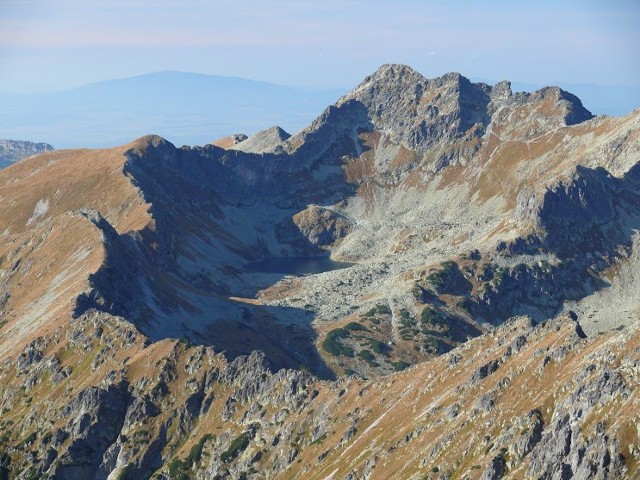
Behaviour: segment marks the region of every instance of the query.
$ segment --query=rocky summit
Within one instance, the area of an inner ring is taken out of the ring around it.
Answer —
[[[476,84],[455,72],[430,80],[405,65],[384,65],[293,136],[274,126],[249,137],[237,133],[207,145],[179,148],[153,134],[113,149],[52,151],[26,159],[0,173],[0,478],[109,479],[550,479],[631,479],[640,477],[640,154],[640,109],[624,117],[593,116],[574,95],[552,86],[532,93],[512,92],[510,83]]]

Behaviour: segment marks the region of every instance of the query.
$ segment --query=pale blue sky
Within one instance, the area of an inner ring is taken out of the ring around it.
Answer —
[[[91,82],[163,70],[177,70],[237,76],[291,85],[326,87],[353,86],[384,62],[407,63],[429,77],[456,70],[467,76],[491,81],[503,79],[540,84],[569,83],[640,86],[640,3],[636,0],[539,0],[535,1],[339,0],[179,0],[0,0],[0,91],[34,92],[66,89]]]

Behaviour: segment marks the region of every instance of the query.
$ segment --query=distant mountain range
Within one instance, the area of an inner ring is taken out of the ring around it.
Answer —
[[[28,141],[12,140],[0,140],[0,169],[4,168],[19,160],[20,160],[29,156],[53,150],[51,145],[44,143],[36,143]]]
[[[168,71],[127,78],[101,82],[62,92],[33,95],[14,95],[0,94],[0,134],[6,138],[25,138],[53,143],[57,148],[100,147],[114,146],[151,132],[161,135],[176,144],[201,145],[240,131],[249,134],[276,124],[293,133],[306,125],[322,111],[326,105],[334,102],[345,91],[302,89],[240,78]]]

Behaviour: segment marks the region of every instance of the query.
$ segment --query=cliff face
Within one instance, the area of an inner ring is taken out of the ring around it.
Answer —
[[[637,233],[640,228],[640,114],[620,118],[592,117],[576,97],[553,86],[533,93],[513,93],[507,81],[493,86],[473,83],[456,73],[429,80],[406,66],[385,65],[320,115],[309,127],[291,136],[278,128],[201,147],[178,147],[153,134],[114,149],[47,152],[0,171],[0,350],[6,360],[0,372],[2,420],[0,467],[16,476],[49,475],[58,478],[147,478],[155,472],[168,478],[297,478],[447,478],[451,474],[476,478],[625,478],[637,474],[636,324],[640,310]],[[301,276],[247,269],[248,263],[267,259],[327,255],[353,264],[348,268]]]

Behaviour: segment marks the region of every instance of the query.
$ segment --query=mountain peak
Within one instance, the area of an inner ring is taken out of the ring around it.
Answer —
[[[395,85],[405,85],[420,83],[426,80],[424,76],[409,66],[401,64],[385,64],[380,67],[372,74],[366,77],[359,86],[354,89],[347,97],[360,91],[373,88],[388,87],[392,87]]]
[[[482,125],[480,129],[474,130],[473,136],[481,135],[489,120],[488,109],[490,88],[483,84],[474,84],[458,72],[451,72],[433,79],[428,79],[410,67],[396,64],[385,64],[367,78],[356,88],[338,101],[337,106],[349,108],[348,103],[353,101],[366,108],[373,129],[386,133],[389,139],[408,149],[424,154],[438,144],[445,143],[463,136],[477,124]],[[438,165],[450,162],[435,160]]]
[[[361,84],[355,89],[356,91],[363,87],[371,86],[373,84],[389,84],[400,83],[404,84],[413,83],[458,84],[463,83],[470,83],[469,79],[458,72],[449,72],[439,77],[432,79],[428,79],[423,75],[408,65],[400,64],[383,64],[373,73],[365,78]]]
[[[492,87],[491,92],[491,97],[495,99],[500,98],[508,98],[512,96],[511,82],[507,80],[504,80],[497,83]]]
[[[473,154],[480,138],[492,122],[502,122],[503,113],[516,109],[523,113],[519,122],[511,122],[507,128],[521,131],[526,136],[536,136],[538,131],[581,123],[593,117],[577,97],[557,87],[547,87],[533,93],[512,93],[510,81],[503,80],[492,87],[484,83],[474,83],[458,72],[450,72],[436,78],[428,79],[409,66],[400,64],[384,64],[353,90],[341,98],[336,105],[339,109],[353,113],[345,118],[360,118],[356,131],[376,130],[385,134],[388,139],[422,155],[429,153],[433,158],[432,169],[438,170],[445,165],[461,161]],[[464,142],[467,146],[457,145],[453,150],[448,149],[451,143]],[[354,130],[354,122],[350,120],[350,129]],[[357,108],[359,116],[353,114]]]
[[[158,135],[154,134],[148,134],[140,137],[126,145],[138,155],[143,155],[149,150],[153,150],[169,146],[175,148],[173,144],[164,138]]]
[[[554,102],[559,109],[566,125],[574,125],[593,118],[593,114],[584,107],[580,99],[576,96],[556,86],[551,86],[540,89],[532,94],[533,101],[547,101]]]
[[[242,151],[246,153],[271,153],[292,135],[289,134],[279,126],[273,126],[261,131],[230,147],[229,148]]]
[[[372,78],[395,77],[402,77],[408,75],[416,75],[422,77],[422,75],[410,66],[403,64],[396,64],[390,63],[381,65],[374,73],[366,78]]]
[[[451,83],[470,82],[469,79],[458,72],[449,72],[438,78],[442,81]]]

